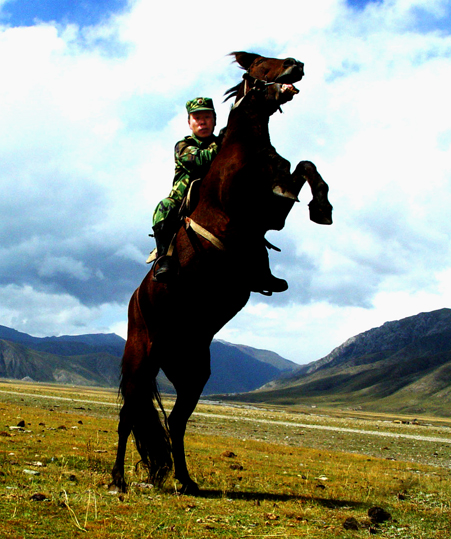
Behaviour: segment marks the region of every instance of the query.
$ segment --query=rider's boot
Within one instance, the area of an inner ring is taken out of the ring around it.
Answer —
[[[165,219],[156,224],[153,229],[157,250],[157,258],[154,270],[154,278],[157,282],[166,283],[173,279],[177,272],[177,266],[172,256],[168,255],[168,251],[174,234],[174,228]]]
[[[257,263],[255,266],[255,272],[252,278],[251,287],[251,291],[260,293],[269,296],[273,293],[283,292],[288,289],[288,283],[284,279],[280,279],[274,276],[271,271],[269,262],[269,258],[266,247],[263,245],[259,250],[256,259]]]

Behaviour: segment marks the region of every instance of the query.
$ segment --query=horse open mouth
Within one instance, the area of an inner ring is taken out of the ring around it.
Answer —
[[[293,96],[299,93],[299,91],[294,85],[290,84],[282,84],[281,87],[281,93],[286,93]]]
[[[292,65],[287,66],[285,70],[275,79],[275,82],[282,84],[292,84],[301,81],[304,76],[304,63],[300,62],[293,59],[287,59],[286,62]]]

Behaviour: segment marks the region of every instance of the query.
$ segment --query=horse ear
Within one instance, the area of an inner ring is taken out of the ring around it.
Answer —
[[[236,51],[238,52],[234,52],[230,53],[230,56],[235,56],[235,60],[243,69],[248,70],[252,64],[255,60],[261,57],[260,55],[254,53],[250,53],[242,51]]]

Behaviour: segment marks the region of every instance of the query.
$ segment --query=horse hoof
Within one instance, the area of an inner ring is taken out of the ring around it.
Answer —
[[[332,207],[330,204],[326,204],[320,205],[317,201],[313,200],[309,203],[310,220],[316,224],[325,225],[331,225],[333,221],[332,218]]]
[[[125,481],[122,477],[122,479],[116,479],[111,482],[108,487],[108,492],[111,494],[117,494],[120,492],[125,494],[127,490],[127,486]]]
[[[182,487],[180,491],[181,494],[193,496],[199,496],[200,494],[200,490],[198,486],[194,481],[190,481],[189,483],[182,485]]]

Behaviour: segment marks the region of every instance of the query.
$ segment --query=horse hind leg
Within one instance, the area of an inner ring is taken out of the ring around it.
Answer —
[[[190,357],[189,353],[185,355],[187,365],[194,365],[196,355],[198,360],[202,355],[205,359],[204,363],[198,364],[196,369],[192,369],[191,372],[181,371],[174,376],[168,375],[176,390],[177,398],[168,419],[168,423],[172,444],[172,452],[174,464],[174,472],[175,478],[182,484],[181,493],[195,496],[201,494],[197,483],[190,476],[187,466],[185,454],[184,438],[188,420],[194,411],[198,402],[204,387],[210,375],[210,354],[208,348],[204,354],[198,351]]]
[[[129,309],[129,318],[128,337],[122,362],[122,371],[121,390],[123,401],[118,429],[119,440],[116,460],[112,472],[113,479],[112,486],[125,492],[126,484],[124,473],[124,462],[128,437],[133,433],[138,451],[149,472],[149,480],[155,484],[160,484],[172,467],[171,451],[169,439],[166,429],[162,424],[154,400],[162,407],[156,383],[156,378],[159,369],[155,359],[156,355],[149,342],[148,335],[135,292],[130,302]]]
[[[125,402],[120,413],[120,417],[118,429],[118,446],[116,460],[112,470],[112,482],[109,486],[111,491],[118,490],[125,493],[127,488],[125,478],[125,458],[127,442],[132,429],[132,423],[130,415],[129,408]]]
[[[172,452],[174,461],[175,477],[181,484],[181,493],[195,496],[199,494],[199,488],[196,482],[190,478],[187,466],[185,454],[184,437],[187,423],[198,402],[198,395],[194,396],[190,394],[179,393],[168,420],[172,444]]]

